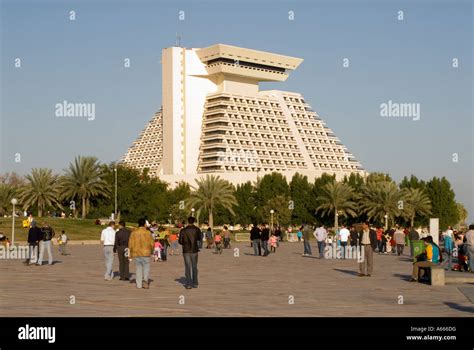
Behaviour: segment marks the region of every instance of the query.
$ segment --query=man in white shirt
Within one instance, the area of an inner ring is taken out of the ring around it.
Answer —
[[[109,281],[113,279],[113,264],[114,256],[113,249],[115,242],[115,222],[110,220],[108,227],[102,230],[101,237],[101,242],[103,245],[104,254],[106,270],[104,277],[105,280]]]
[[[347,229],[345,225],[342,225],[342,227],[339,232],[339,238],[341,246],[342,254],[342,258],[345,259],[346,257],[346,251],[347,247],[348,239],[350,235],[350,231]]]
[[[327,236],[327,232],[322,223],[313,233],[317,241],[319,251],[319,255],[320,259],[324,258],[324,252],[325,244]]]

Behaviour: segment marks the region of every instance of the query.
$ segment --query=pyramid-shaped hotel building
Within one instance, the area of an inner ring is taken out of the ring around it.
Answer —
[[[195,179],[209,173],[216,174],[234,183],[256,180],[257,176],[276,171],[290,177],[297,172],[309,177],[310,181],[324,173],[334,174],[340,178],[353,172],[364,174],[365,170],[299,93],[276,90],[259,91],[259,82],[281,82],[287,79],[290,71],[296,69],[303,59],[221,44],[216,44],[205,49],[174,47],[164,49],[162,55],[162,107],[154,116],[121,160],[125,165],[139,169],[149,168],[150,174],[172,183],[183,181],[191,182]]]

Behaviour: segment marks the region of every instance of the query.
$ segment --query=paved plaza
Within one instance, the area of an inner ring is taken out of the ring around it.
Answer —
[[[248,243],[238,243],[219,255],[203,248],[199,256],[199,289],[186,290],[183,286],[184,268],[182,256],[170,256],[167,262],[152,263],[150,290],[136,289],[134,284],[116,279],[108,282],[103,279],[104,265],[101,245],[72,245],[68,247],[70,255],[60,257],[55,246],[55,264],[51,266],[24,266],[20,260],[0,260],[0,316],[219,316],[439,316],[474,316],[474,284],[450,284],[440,287],[408,282],[412,266],[407,256],[401,257],[374,254],[375,267],[372,277],[357,277],[358,267],[355,260],[323,260],[313,257],[302,257],[303,245],[299,243],[282,243],[276,254],[265,257],[253,257],[253,250]],[[239,257],[234,256],[234,248],[239,248]],[[114,271],[118,271],[118,262],[115,258]],[[312,241],[313,255],[318,250]],[[399,305],[400,295],[404,302]],[[134,262],[130,269],[134,273]]]

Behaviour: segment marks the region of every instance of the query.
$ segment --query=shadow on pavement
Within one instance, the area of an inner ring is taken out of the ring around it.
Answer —
[[[474,306],[463,306],[456,303],[448,302],[444,302],[444,304],[451,308],[456,310],[470,313],[474,313]]]
[[[355,276],[357,276],[359,273],[356,271],[351,270],[337,269],[332,269],[336,271],[341,272]]]
[[[174,280],[184,286],[186,285],[186,279],[185,277],[181,277],[177,279]]]
[[[395,277],[397,277],[403,280],[408,281],[411,279],[411,275],[409,274],[402,274],[396,273],[392,275]]]

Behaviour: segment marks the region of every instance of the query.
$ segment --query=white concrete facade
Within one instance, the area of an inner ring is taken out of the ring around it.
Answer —
[[[276,90],[270,91],[259,91],[259,81],[284,81],[289,77],[289,70],[297,68],[303,59],[226,45],[218,44],[203,49],[172,47],[163,50],[162,61],[163,90],[162,95],[162,112],[159,119],[152,120],[154,126],[162,122],[162,134],[155,132],[152,138],[160,138],[160,147],[155,146],[156,158],[152,159],[140,155],[149,153],[150,139],[142,134],[122,159],[124,164],[141,169],[149,167],[151,176],[157,176],[172,184],[183,181],[192,183],[194,179],[209,173],[216,174],[234,183],[253,181],[259,176],[276,170],[289,177],[297,172],[308,176],[311,180],[323,173],[335,174],[340,178],[353,172],[365,174],[364,170],[300,94]]]

